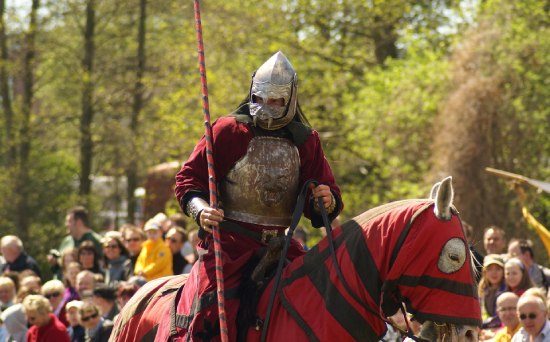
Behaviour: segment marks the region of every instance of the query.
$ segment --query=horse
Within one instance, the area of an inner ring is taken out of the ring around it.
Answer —
[[[431,198],[402,200],[375,207],[346,222],[332,231],[333,255],[327,238],[322,240],[302,257],[297,258],[284,268],[267,327],[266,341],[379,341],[387,331],[387,319],[401,309],[411,314],[421,325],[420,333],[405,332],[409,339],[420,341],[477,341],[477,332],[481,322],[480,307],[470,253],[457,211],[452,204],[453,192],[451,178],[449,177],[433,186]],[[153,341],[178,340],[178,329],[186,320],[176,312],[177,302],[188,276],[180,275],[151,281],[142,288],[123,309],[115,324],[110,341]],[[272,280],[260,296],[256,311],[258,325],[250,327],[246,333],[246,341],[259,341],[273,285]],[[194,337],[190,340],[208,340],[208,338]],[[219,335],[212,340],[219,340]]]

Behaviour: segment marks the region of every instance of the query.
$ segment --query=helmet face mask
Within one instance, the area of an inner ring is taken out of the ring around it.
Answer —
[[[297,76],[289,61],[281,52],[277,52],[254,73],[250,90],[250,100],[249,105],[250,113],[253,118],[254,124],[268,130],[275,130],[286,126],[294,117],[296,110],[296,102],[297,100],[296,87]],[[281,106],[276,103],[281,99],[285,103]]]

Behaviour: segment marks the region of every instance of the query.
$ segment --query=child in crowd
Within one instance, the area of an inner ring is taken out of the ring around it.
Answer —
[[[172,263],[172,255],[170,249],[167,247],[162,239],[161,225],[155,220],[152,219],[147,221],[144,227],[144,230],[147,236],[147,240],[143,244],[141,251],[137,259],[133,274],[145,277],[148,281],[173,274]]]

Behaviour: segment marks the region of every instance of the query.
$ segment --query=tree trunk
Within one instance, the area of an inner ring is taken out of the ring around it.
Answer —
[[[88,0],[86,6],[86,23],[84,35],[84,56],[82,64],[83,74],[82,112],[80,122],[80,181],[79,194],[86,203],[91,192],[91,173],[93,154],[92,124],[94,115],[94,106],[93,102],[94,90],[93,70],[94,64],[95,46],[94,41],[95,19],[95,0]]]
[[[11,95],[8,82],[9,76],[7,66],[9,63],[9,58],[7,46],[7,37],[5,29],[5,21],[4,17],[5,7],[5,0],[0,0],[0,80],[0,95],[2,98],[2,108],[4,113],[5,125],[5,139],[3,143],[5,150],[5,159],[5,165],[10,166],[14,166],[16,159],[15,137],[13,133],[14,127],[13,120],[14,114],[11,99]]]
[[[135,213],[136,201],[134,192],[138,185],[137,162],[138,155],[137,150],[137,141],[139,125],[139,115],[143,106],[143,93],[144,89],[143,82],[143,77],[145,69],[146,16],[146,0],[140,0],[140,14],[139,21],[138,42],[137,59],[136,80],[134,88],[134,100],[132,108],[132,113],[130,127],[132,134],[132,140],[130,158],[126,172],[127,182],[127,213],[129,222],[135,222]]]
[[[29,223],[29,207],[28,203],[32,190],[29,183],[29,159],[31,148],[32,139],[30,130],[32,109],[34,94],[34,64],[36,51],[35,50],[35,40],[37,29],[37,14],[40,4],[40,0],[33,0],[30,15],[29,27],[25,41],[25,50],[22,73],[23,75],[23,92],[20,130],[19,133],[19,158],[17,168],[18,174],[16,184],[17,193],[16,200],[16,224],[21,238],[24,240],[28,237]]]
[[[374,26],[372,34],[375,46],[375,55],[377,63],[381,66],[385,66],[385,61],[388,57],[397,58],[398,56],[398,52],[396,44],[398,37],[393,23],[389,23],[382,21],[384,20],[379,19]]]

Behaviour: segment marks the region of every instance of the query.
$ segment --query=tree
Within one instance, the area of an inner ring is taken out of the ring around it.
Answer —
[[[132,109],[130,128],[132,140],[130,159],[126,172],[127,182],[127,204],[128,202],[127,216],[129,222],[134,222],[134,218],[136,204],[134,192],[138,185],[138,173],[137,169],[138,165],[136,149],[137,149],[135,137],[139,134],[139,115],[142,110],[143,104],[144,87],[143,80],[146,60],[145,55],[146,31],[146,8],[147,4],[146,0],[140,0],[139,28],[137,37],[138,45],[137,54],[136,79],[134,87],[134,99]]]
[[[434,154],[437,158],[434,164],[434,173],[441,172],[453,175],[457,190],[456,202],[466,220],[479,229],[476,237],[481,238],[481,229],[492,224],[500,225],[517,237],[517,229],[523,225],[513,192],[509,191],[503,183],[484,172],[484,167],[489,166],[542,179],[548,179],[548,153],[550,146],[547,133],[550,129],[550,93],[544,83],[550,76],[549,60],[550,42],[547,30],[549,19],[545,1],[532,1],[517,3],[502,1],[493,1],[485,3],[478,26],[465,33],[462,40],[452,56],[452,88],[443,104],[439,121],[440,133],[435,140]],[[521,235],[526,234],[526,229],[520,229]]]

